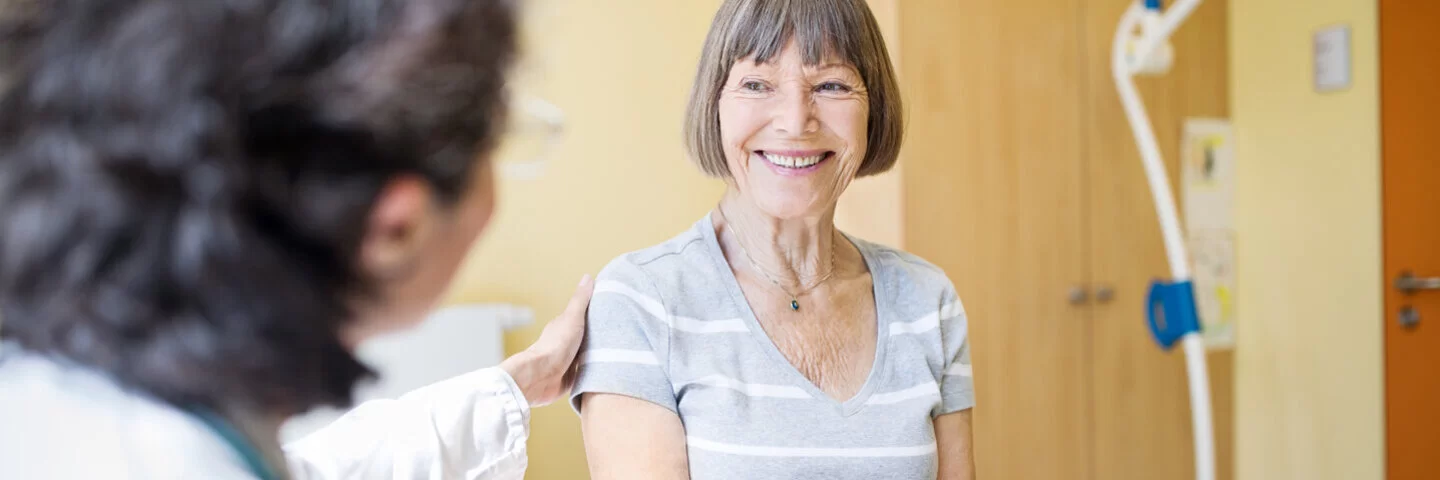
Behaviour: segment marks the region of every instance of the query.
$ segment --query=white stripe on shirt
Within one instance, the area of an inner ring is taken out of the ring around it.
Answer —
[[[964,314],[963,305],[957,301],[958,302],[952,302],[945,305],[940,309],[940,317],[941,321],[947,321],[958,317]]]
[[[898,391],[872,395],[866,402],[867,405],[885,405],[898,403],[914,399],[929,397],[940,397],[940,392],[939,387],[935,382],[931,381],[910,388]]]
[[[973,375],[972,364],[967,364],[955,363],[946,371],[945,375],[950,376],[955,376],[972,377]]]
[[[674,390],[678,393],[681,388],[690,385],[702,385],[728,389],[736,391],[750,397],[789,398],[794,399],[808,399],[812,398],[804,389],[795,386],[785,385],[750,384],[722,375],[716,374],[703,377],[696,380],[677,385]]]
[[[703,320],[670,315],[659,301],[643,294],[622,283],[614,281],[603,281],[597,283],[594,291],[596,295],[606,293],[618,294],[628,298],[653,317],[661,321],[674,330],[691,333],[740,333],[749,332],[749,328],[742,319]]]
[[[650,365],[659,365],[658,359],[653,352],[645,350],[611,349],[590,349],[584,353],[580,363],[620,363]]]
[[[936,452],[936,443],[907,447],[837,447],[833,448],[813,447],[789,447],[741,445],[716,442],[692,436],[687,436],[687,445],[692,448],[712,452],[736,455],[766,457],[868,457],[872,458],[883,457],[910,457],[930,455]]]
[[[918,334],[927,332],[935,329],[939,327],[939,312],[933,312],[917,320],[906,323],[892,323],[890,326],[890,335]]]
[[[928,332],[939,327],[941,322],[957,318],[963,314],[963,309],[960,303],[954,302],[942,306],[937,312],[930,313],[916,320],[906,323],[891,323],[890,328],[890,335],[920,334]]]

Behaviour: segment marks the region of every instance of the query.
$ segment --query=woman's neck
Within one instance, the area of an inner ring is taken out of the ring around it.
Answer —
[[[731,190],[727,193],[718,206],[721,232],[727,232],[743,251],[738,261],[748,261],[757,264],[750,267],[763,269],[762,274],[775,276],[777,281],[793,286],[809,285],[834,269],[836,241],[839,237],[834,225],[834,208],[817,215],[786,219],[777,218],[762,211],[751,201]]]

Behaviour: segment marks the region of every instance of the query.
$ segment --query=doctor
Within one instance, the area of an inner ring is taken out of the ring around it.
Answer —
[[[0,478],[125,479],[522,478],[530,409],[562,396],[581,339],[590,281],[583,279],[565,313],[548,324],[537,343],[501,364],[421,389],[397,400],[365,404],[313,436],[283,449],[276,438],[284,419],[318,406],[348,404],[355,386],[372,375],[351,353],[365,339],[417,323],[435,305],[495,208],[491,155],[506,119],[505,73],[516,51],[516,0],[25,0],[0,3],[0,165]]]

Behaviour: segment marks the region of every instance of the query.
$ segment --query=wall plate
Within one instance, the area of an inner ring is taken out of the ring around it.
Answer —
[[[1313,37],[1314,83],[1316,92],[1323,93],[1347,90],[1352,84],[1351,31],[1350,25],[1339,25],[1322,29],[1316,32]]]

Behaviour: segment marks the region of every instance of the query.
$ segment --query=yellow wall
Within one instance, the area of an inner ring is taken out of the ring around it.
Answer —
[[[663,241],[693,224],[719,199],[723,184],[700,175],[685,158],[680,134],[685,102],[702,40],[719,0],[627,0],[623,1],[549,0],[529,3],[526,70],[536,82],[531,90],[566,110],[566,140],[540,179],[502,182],[498,215],[458,277],[452,301],[510,301],[534,307],[538,325],[507,337],[507,350],[513,353],[533,341],[543,323],[562,309],[582,273],[595,273],[614,256]],[[563,403],[537,409],[533,414],[529,478],[566,480],[587,478],[577,416]]]
[[[903,223],[902,170],[905,164],[903,150],[901,159],[891,171],[879,176],[856,180],[841,197],[836,214],[837,226],[847,232],[873,242],[903,248]],[[887,48],[897,73],[899,73],[899,16],[900,0],[867,0],[886,40]],[[906,98],[902,91],[902,100]]]
[[[1383,391],[1380,220],[1378,59],[1376,0],[1246,0],[1231,2],[1232,112],[1237,134],[1238,310],[1241,316],[1236,354],[1236,426],[1238,480],[1284,479],[1383,479]],[[1353,27],[1354,86],[1343,93],[1318,94],[1312,87],[1311,35],[1317,28],[1343,23]]]

